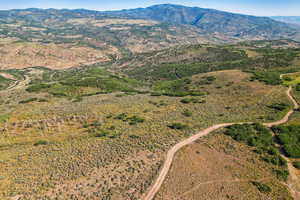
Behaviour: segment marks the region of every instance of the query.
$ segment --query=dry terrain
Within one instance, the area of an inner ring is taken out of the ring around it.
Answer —
[[[195,143],[186,147],[178,153],[168,176],[163,186],[155,199],[183,199],[225,199],[245,200],[264,199],[292,199],[285,185],[278,180],[272,171],[273,166],[262,161],[257,154],[253,152],[250,148],[237,142],[226,136],[222,135],[221,130],[220,132],[207,136],[206,138],[199,140]],[[260,182],[271,187],[272,191],[269,193],[260,192],[252,183],[254,181]]]
[[[110,54],[114,55],[118,55],[118,49],[111,47],[103,46],[103,50],[99,50],[87,47],[68,44],[49,44],[22,42],[9,42],[0,45],[0,59],[1,65],[0,69],[20,69],[39,66],[43,66],[48,67],[54,69],[62,69],[91,64],[109,61],[110,59],[108,55]]]
[[[66,199],[139,199],[149,187],[163,162],[164,152],[179,141],[204,128],[216,123],[223,123],[241,121],[272,121],[282,118],[285,112],[277,112],[268,107],[274,103],[287,102],[285,92],[286,88],[281,86],[268,86],[260,82],[250,81],[250,75],[236,70],[209,73],[193,76],[191,85],[208,94],[201,97],[181,97],[151,96],[147,94],[132,94],[120,93],[102,94],[84,97],[82,101],[76,102],[64,97],[56,97],[47,93],[28,93],[21,88],[7,92],[2,91],[0,98],[0,123],[3,128],[0,140],[0,154],[1,198],[7,199],[21,195],[22,199],[41,199],[42,197]],[[179,130],[168,128],[173,123],[181,123],[187,125],[187,129]],[[130,124],[128,120],[134,116],[145,119],[142,123]],[[201,83],[212,75],[216,79],[209,84]],[[81,87],[82,92],[95,91],[95,89]],[[182,103],[191,98],[197,98],[196,102]],[[35,76],[40,76],[39,73],[28,73],[31,79]],[[127,115],[127,119],[122,118]]]

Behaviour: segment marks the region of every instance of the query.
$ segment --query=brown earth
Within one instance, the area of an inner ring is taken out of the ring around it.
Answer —
[[[64,44],[50,44],[19,42],[14,42],[0,45],[0,65],[1,65],[0,69],[20,69],[38,66],[42,66],[54,69],[62,69],[101,62],[108,61],[111,59],[107,56],[110,54],[118,54],[118,50],[112,47],[105,47],[105,50],[98,50],[87,47],[83,47]]]

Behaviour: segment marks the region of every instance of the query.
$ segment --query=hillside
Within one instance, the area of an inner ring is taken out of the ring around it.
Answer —
[[[78,10],[34,9],[0,11],[0,46],[1,58],[0,63],[1,69],[22,68],[39,66],[60,69],[105,62],[110,62],[139,53],[144,53],[162,50],[181,45],[202,44],[222,44],[248,40],[290,38],[295,39],[300,39],[300,35],[296,26],[272,20],[268,18],[241,15],[214,10],[173,5],[158,5],[152,7],[128,10],[101,12],[82,9]],[[28,54],[32,59],[28,60]]]
[[[272,16],[271,18],[275,20],[287,23],[295,24],[300,25],[300,16]]]
[[[167,23],[192,25],[202,30],[206,33],[217,33],[237,39],[276,39],[284,37],[292,37],[297,33],[297,28],[287,24],[276,21],[266,17],[259,17],[237,14],[231,13],[210,9],[206,9],[195,7],[190,7],[168,4],[164,4],[143,8],[112,12],[108,12],[108,15],[112,15],[124,17],[131,17],[145,19],[149,19]]]
[[[191,200],[245,199],[258,200],[295,200],[300,198],[300,110],[297,102],[300,102],[300,39],[300,33],[297,26],[263,17],[241,15],[214,10],[166,4],[136,9],[104,12],[85,10],[32,9],[0,11],[0,200],[166,200],[170,199]]]

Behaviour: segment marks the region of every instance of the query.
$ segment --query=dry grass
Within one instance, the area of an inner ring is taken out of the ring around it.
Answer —
[[[180,97],[155,97],[144,94],[132,95],[109,94],[86,97],[80,102],[72,102],[64,98],[56,98],[47,94],[30,94],[20,90],[9,93],[2,92],[0,98],[0,121],[1,127],[7,127],[0,136],[0,176],[2,180],[0,184],[0,198],[4,199],[18,195],[23,195],[25,199],[38,199],[42,196],[76,199],[94,199],[98,198],[127,199],[138,199],[152,181],[161,163],[163,153],[177,142],[204,128],[216,123],[242,121],[268,121],[279,118],[285,113],[279,113],[267,107],[273,103],[286,102],[285,88],[280,86],[267,86],[261,83],[249,81],[251,75],[238,71],[221,71],[193,77],[193,85],[202,91],[208,92],[208,96],[196,98],[205,99],[207,103],[197,103],[183,104]],[[128,117],[136,116],[144,118],[146,122],[133,125],[114,118],[121,113],[127,113]],[[18,104],[19,101],[34,97],[48,99],[48,102],[34,102],[26,104]],[[172,130],[167,126],[176,121],[189,126],[184,130]],[[205,76],[215,76],[216,80],[211,85],[202,85],[198,83]],[[108,131],[108,136],[100,137],[95,137],[93,131],[97,132]],[[186,110],[191,111],[193,116],[187,117],[182,114]],[[45,141],[46,145],[34,146],[39,141]]]
[[[148,26],[152,26],[160,23],[155,21],[150,20],[126,19],[109,19],[97,20],[89,18],[80,18],[78,19],[72,19],[68,20],[68,23],[75,24],[79,24],[84,25],[89,24],[93,26],[103,27],[107,26],[116,25],[122,25],[124,26],[129,25]]]
[[[234,199],[238,200],[271,199],[292,199],[289,194],[286,187],[280,182],[272,172],[273,166],[260,160],[258,155],[252,152],[250,148],[234,141],[230,138],[221,134],[216,133],[198,141],[182,150],[178,153],[168,176],[155,200],[164,199],[164,200],[173,199],[187,200],[200,199]],[[252,180],[270,186],[272,191],[267,193],[261,192],[252,184]]]
[[[108,48],[104,50],[97,50],[92,48],[86,47],[81,47],[69,45],[32,43],[22,42],[15,43],[10,43],[4,44],[0,46],[0,53],[1,51],[0,59],[1,69],[9,69],[16,68],[21,69],[31,67],[39,66],[43,66],[55,69],[63,69],[81,65],[84,64],[90,64],[107,61],[111,59],[106,55],[111,54],[117,54],[118,50],[114,48]]]

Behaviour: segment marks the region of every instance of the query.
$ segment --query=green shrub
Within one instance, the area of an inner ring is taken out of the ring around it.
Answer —
[[[275,156],[266,156],[262,158],[263,160],[274,165],[279,166],[286,166],[287,164],[286,160],[279,155]]]
[[[285,103],[275,103],[267,107],[274,109],[274,110],[283,111],[288,108],[289,108],[289,105]]]
[[[180,130],[188,128],[188,126],[184,124],[180,123],[174,123],[170,125],[168,125],[169,128],[174,129]]]
[[[288,157],[296,158],[300,158],[300,126],[298,125],[291,125],[287,126],[281,126],[273,127],[272,129],[275,133],[276,134],[276,138],[281,145],[283,145],[283,149],[285,153]]]
[[[300,169],[300,161],[295,161],[297,162],[293,162],[293,166],[298,169]]]
[[[129,135],[130,138],[135,139],[139,139],[141,137],[137,135]]]
[[[255,124],[251,125],[252,124],[247,124],[239,125],[241,124],[237,124],[226,128],[225,134],[231,136],[234,140],[246,143],[247,145],[252,146],[258,147],[261,146],[268,146],[273,144],[272,134],[270,132],[267,128],[259,124]]]
[[[205,103],[206,101],[201,99],[193,98],[184,98],[179,101],[184,104],[195,103]]]
[[[286,170],[280,170],[274,169],[273,172],[277,177],[278,179],[283,181],[287,181],[289,174],[290,173]]]
[[[261,72],[255,71],[257,72],[253,72],[253,74],[252,79],[254,80],[258,80],[263,82],[269,85],[278,85],[282,84],[282,81],[280,77],[280,73],[278,72]]]
[[[300,158],[300,144],[287,144],[285,145],[284,146],[284,151],[288,157],[295,158]]]
[[[254,181],[250,182],[261,192],[266,193],[270,193],[272,191],[271,187],[268,186],[268,185],[258,182]]]
[[[127,117],[129,116],[125,113],[122,113],[118,115],[113,119],[116,119],[121,120],[125,122],[129,122],[130,125],[135,125],[139,123],[143,123],[145,120],[145,119],[135,115],[131,117]]]
[[[38,98],[38,102],[49,102],[47,101],[49,100],[40,98],[39,100]]]
[[[38,98],[28,98],[30,99],[23,100],[18,103],[20,104],[24,104],[32,102],[38,101]]]
[[[46,89],[51,87],[51,85],[49,84],[39,83],[41,84],[35,84],[30,86],[25,90],[28,92],[39,92],[44,89]]]
[[[151,93],[151,96],[162,96],[163,94],[159,92],[155,92]]]
[[[295,88],[297,90],[295,91],[300,91],[300,84],[298,83]]]
[[[40,98],[28,98],[30,99],[23,100],[18,103],[20,104],[24,104],[32,102],[40,102],[40,103],[44,102],[48,102],[48,100]]]
[[[146,120],[142,118],[137,116],[133,116],[126,119],[128,120],[130,125],[136,125],[138,123],[142,123]]]
[[[49,142],[44,140],[41,140],[37,141],[35,144],[34,142],[34,146],[45,145],[49,144],[47,143]]]
[[[95,137],[99,137],[100,138],[105,137],[109,135],[109,132],[102,130],[100,130],[94,134]]]
[[[51,91],[50,93],[49,91],[50,94],[56,97],[64,97],[68,96],[68,95],[62,92]]]
[[[187,117],[190,117],[194,114],[190,111],[186,110],[181,114]]]
[[[127,119],[127,114],[126,113],[122,113],[118,115],[113,119],[116,119],[126,121]]]

